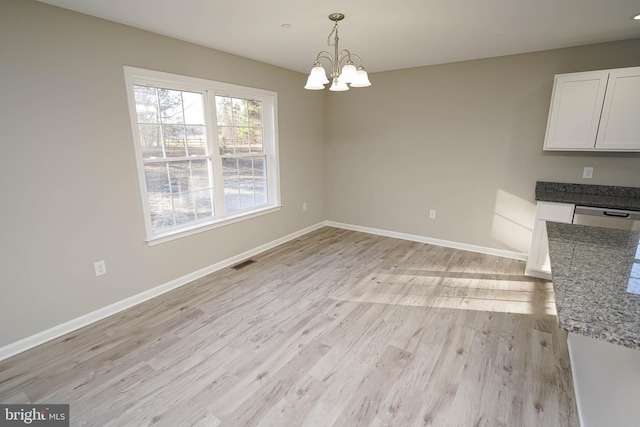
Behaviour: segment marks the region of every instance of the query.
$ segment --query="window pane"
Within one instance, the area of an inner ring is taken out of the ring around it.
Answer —
[[[144,166],[146,182],[147,192],[149,199],[149,205],[153,230],[160,230],[174,225],[173,216],[173,212],[170,195],[169,180],[166,163],[149,163]]]
[[[195,210],[193,200],[190,193],[186,192],[187,193],[173,194],[173,204],[175,220],[176,225],[183,225],[195,221]]]
[[[248,115],[247,100],[235,98],[232,98],[233,110],[233,126],[248,126]]]
[[[211,190],[205,190],[201,191],[197,191],[192,193],[193,198],[195,207],[196,219],[201,219],[212,216],[214,215],[213,202],[213,195]]]
[[[217,122],[218,126],[233,126],[232,115],[232,111],[231,98],[227,97],[216,96],[216,108]]]
[[[182,91],[184,114],[184,122],[187,124],[193,124],[204,125],[203,95],[199,93],[183,92]]]
[[[244,209],[255,206],[254,194],[253,163],[252,159],[248,159],[239,159],[238,163],[239,175],[240,200],[241,208]]]
[[[264,151],[262,135],[262,131],[261,128],[251,128],[249,136],[250,150],[254,153],[259,152],[263,152]]]
[[[229,213],[258,206],[267,202],[267,184],[265,170],[265,159],[262,157],[250,158],[227,158],[223,159],[223,166],[226,212]]]
[[[261,101],[255,100],[248,100],[248,108],[249,122],[249,126],[256,127],[262,127],[262,110]]]
[[[256,163],[260,163],[260,161],[253,158],[245,158],[239,160],[239,171],[241,195],[241,205],[243,209],[250,208],[258,205],[259,204],[256,199],[257,188],[257,184],[260,180],[260,178],[255,167]]]
[[[181,225],[211,216],[214,212],[212,186],[210,180],[208,160],[196,160],[192,161],[157,162],[145,164],[145,172],[151,217],[153,231],[157,231],[172,227]]]
[[[163,123],[184,123],[183,110],[181,91],[163,89],[159,89],[158,92],[160,108],[160,115]]]
[[[186,126],[185,130],[187,141],[187,148],[189,156],[196,156],[207,155],[206,131],[204,126]]]
[[[228,155],[254,152],[259,153],[264,152],[263,136],[262,131],[262,101],[256,100],[227,97],[216,97],[218,132],[220,151],[221,155]]]
[[[255,158],[253,167],[254,171],[254,182],[255,200],[256,206],[268,203],[267,183],[266,166],[264,158]]]
[[[249,145],[248,132],[248,128],[244,127],[235,127],[234,137],[235,153],[250,153]]]
[[[188,192],[190,189],[190,180],[191,176],[190,169],[190,161],[173,161],[168,164],[169,173],[170,181],[170,188],[172,193]]]
[[[233,127],[222,127],[218,126],[218,139],[220,150],[220,154],[224,155],[227,154],[234,154],[234,144]]]
[[[240,198],[240,193],[238,171],[238,160],[234,158],[222,158],[223,168],[223,174],[225,202],[225,209],[226,213],[231,213],[241,209]]]
[[[164,125],[162,126],[165,151],[166,157],[186,157],[185,134],[185,129],[183,125]]]
[[[169,181],[167,168],[165,162],[160,163],[148,163],[144,166],[146,182],[147,192],[152,193],[169,193]]]
[[[158,123],[159,119],[158,102],[156,87],[134,86],[134,96],[136,104],[137,119],[138,123]]]
[[[241,210],[240,201],[240,195],[238,191],[234,191],[234,189],[225,187],[225,209],[226,213],[232,213]]]
[[[162,158],[164,157],[160,133],[160,125],[139,124],[139,134],[142,151],[142,155],[143,159],[158,158]]]
[[[195,160],[190,162],[191,164],[191,174],[189,191],[193,191],[207,189],[211,189],[213,186],[210,181],[209,166],[209,160]]]
[[[164,229],[172,227],[175,225],[173,217],[173,210],[170,196],[166,194],[149,194],[149,205],[152,227],[152,231],[160,231]]]
[[[206,129],[204,125],[204,96],[199,93],[141,86],[134,86],[134,96],[136,100],[136,108],[143,154],[144,159],[168,157],[179,157],[208,155],[206,136]],[[163,123],[162,128],[154,127],[146,123]],[[185,119],[192,125],[185,126]]]

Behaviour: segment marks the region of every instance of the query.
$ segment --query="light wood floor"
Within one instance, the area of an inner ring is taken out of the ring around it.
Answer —
[[[551,283],[523,276],[523,262],[326,227],[252,258],[257,261],[239,270],[224,269],[162,296],[0,363],[0,403],[70,403],[72,425],[113,426],[218,426],[298,426],[421,426],[578,426],[565,333],[557,328]]]

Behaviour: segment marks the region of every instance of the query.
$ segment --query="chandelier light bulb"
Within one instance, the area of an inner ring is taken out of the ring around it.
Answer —
[[[353,65],[352,61],[348,61],[346,65],[343,68],[341,74],[341,79],[346,83],[352,83],[355,78],[356,78],[357,70],[355,66]]]
[[[312,69],[310,75],[314,80],[314,82],[318,81],[317,82],[324,85],[329,83],[329,81],[326,75],[325,69],[322,67],[320,63],[316,63]]]
[[[368,78],[368,75],[364,68],[365,67],[358,67],[358,69],[356,73],[356,76],[350,85],[352,87],[366,87],[371,86],[371,84]]]
[[[346,83],[347,82],[342,81],[338,78],[337,78],[333,80],[333,83],[331,87],[330,86],[330,91],[345,91],[349,90],[349,88]]]
[[[329,83],[324,69],[320,63],[316,63],[312,69],[308,77],[307,82],[304,88],[310,90],[320,90],[324,89],[325,84]]]
[[[321,90],[325,88],[326,87],[322,84],[315,82],[313,82],[311,76],[310,76],[307,81],[306,86],[305,84],[304,89],[311,90]]]

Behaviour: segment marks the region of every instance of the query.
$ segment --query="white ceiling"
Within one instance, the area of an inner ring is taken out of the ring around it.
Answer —
[[[640,37],[640,21],[631,20],[632,15],[640,14],[640,0],[398,0],[394,2],[379,0],[155,0],[39,0],[46,3],[110,20],[305,73],[310,69],[318,52],[327,49],[327,37],[334,24],[326,17],[333,12],[345,13],[346,17],[340,24],[340,48],[359,54],[368,72],[375,72],[595,43]],[[281,24],[290,24],[292,28],[284,29]]]

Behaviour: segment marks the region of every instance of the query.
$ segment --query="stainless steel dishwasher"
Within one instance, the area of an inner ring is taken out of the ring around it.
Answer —
[[[577,205],[575,208],[573,219],[573,224],[587,225],[594,226],[627,230],[640,231],[640,211],[625,210],[604,208],[589,207]]]

